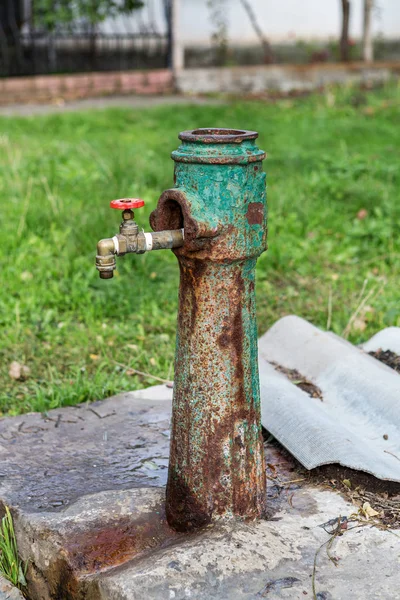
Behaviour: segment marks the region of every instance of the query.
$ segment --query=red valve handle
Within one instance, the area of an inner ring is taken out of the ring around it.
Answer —
[[[110,201],[110,207],[114,209],[122,210],[131,209],[137,209],[144,206],[144,201],[140,199],[136,198],[126,198],[122,199],[118,199]]]

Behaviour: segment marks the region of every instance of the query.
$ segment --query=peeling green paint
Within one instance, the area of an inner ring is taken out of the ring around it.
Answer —
[[[255,297],[254,288],[256,259],[266,248],[266,226],[267,216],[265,180],[262,164],[265,154],[254,144],[258,133],[236,130],[209,129],[184,132],[179,136],[183,144],[171,155],[175,162],[175,187],[163,193],[149,221],[155,231],[184,227],[185,236],[184,245],[174,250],[179,262],[181,275],[179,301],[170,463],[167,491],[167,517],[170,525],[179,530],[189,530],[221,517],[257,518],[263,515],[265,504],[265,472],[261,430]]]

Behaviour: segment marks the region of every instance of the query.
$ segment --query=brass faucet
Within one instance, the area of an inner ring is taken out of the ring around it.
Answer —
[[[128,253],[142,254],[152,250],[177,248],[183,245],[184,237],[184,229],[166,230],[158,232],[148,232],[140,231],[138,226],[134,219],[133,207],[136,209],[144,206],[144,200],[128,198],[110,201],[111,208],[122,210],[122,222],[120,226],[120,233],[110,238],[100,240],[97,245],[96,266],[101,279],[109,279],[113,277],[113,273],[116,267],[116,256],[122,256]]]

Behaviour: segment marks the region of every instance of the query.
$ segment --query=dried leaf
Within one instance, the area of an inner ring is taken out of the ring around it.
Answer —
[[[360,316],[360,317],[354,319],[353,324],[353,326],[354,330],[362,332],[366,329],[367,325],[366,321]]]
[[[91,360],[96,361],[100,358],[100,355],[94,354],[90,354],[89,356]]]
[[[365,107],[362,112],[364,113],[362,114],[369,116],[373,116],[375,113],[375,109],[373,107],[369,106],[367,107]]]
[[[363,505],[361,510],[367,519],[370,517],[374,517],[379,515],[379,512],[378,512],[372,508],[369,502],[365,502]]]
[[[127,348],[131,349],[132,350],[137,351],[139,349],[138,345],[134,344],[127,344]]]

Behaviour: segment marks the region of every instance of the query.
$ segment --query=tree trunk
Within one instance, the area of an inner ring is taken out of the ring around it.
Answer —
[[[273,62],[273,57],[272,50],[270,44],[264,34],[258,22],[254,11],[248,0],[241,0],[241,3],[245,10],[249,18],[255,32],[259,38],[263,48],[264,54],[264,62],[268,64]]]
[[[176,77],[184,67],[184,47],[181,40],[180,23],[180,18],[181,0],[171,0],[171,60],[174,77]]]
[[[340,42],[340,57],[341,61],[345,62],[349,61],[349,34],[350,12],[350,0],[341,0],[342,10],[342,26]]]
[[[373,62],[373,44],[371,24],[371,19],[374,2],[373,0],[364,0],[363,27],[363,60],[366,62]]]
[[[166,25],[167,37],[167,43],[166,62],[165,67],[171,69],[172,69],[172,6],[171,8],[172,3],[171,0],[163,0],[164,14],[165,21]]]

